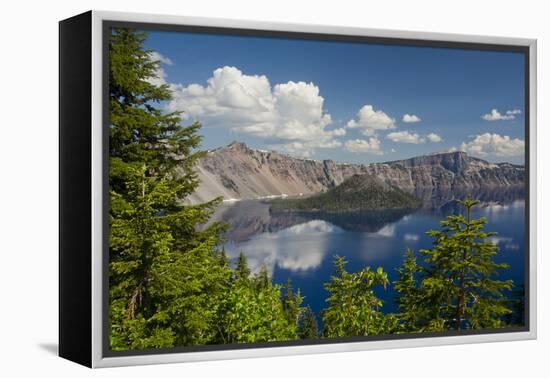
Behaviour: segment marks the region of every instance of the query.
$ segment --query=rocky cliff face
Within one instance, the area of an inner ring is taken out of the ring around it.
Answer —
[[[369,173],[397,186],[402,189],[411,191],[428,188],[440,189],[475,189],[485,187],[506,187],[524,184],[524,167],[507,163],[490,163],[481,159],[468,156],[465,152],[452,152],[416,157],[410,159],[384,163],[378,163],[370,164],[367,169]]]
[[[340,184],[346,179],[356,174],[368,173],[387,183],[406,191],[431,191],[437,189],[477,189],[487,187],[504,187],[519,186],[524,183],[524,167],[507,163],[493,164],[480,159],[469,157],[465,152],[455,152],[424,156],[398,161],[365,165],[359,164],[343,164],[328,160],[320,161],[295,158],[272,151],[265,151],[248,148],[244,143],[234,142],[227,146],[210,151],[200,162],[197,168],[200,184],[199,189],[187,200],[192,203],[200,203],[221,196],[226,200],[239,199],[255,199],[273,196],[300,196],[323,192]]]

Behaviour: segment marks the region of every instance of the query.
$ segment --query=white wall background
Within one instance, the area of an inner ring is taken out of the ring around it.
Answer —
[[[312,1],[284,0],[260,1],[233,0],[229,1],[197,0],[193,1],[137,0],[105,1],[35,1],[18,0],[3,2],[1,11],[0,160],[3,173],[0,188],[0,350],[0,376],[115,377],[126,375],[136,377],[208,376],[229,377],[325,377],[387,376],[392,377],[499,377],[542,376],[549,373],[550,342],[547,289],[550,285],[545,255],[548,238],[542,219],[549,210],[543,188],[549,188],[547,170],[550,163],[549,134],[547,127],[550,77],[546,70],[549,60],[550,26],[545,1],[470,0],[452,1],[433,0],[371,1],[361,0]],[[307,23],[423,31],[527,37],[539,39],[539,89],[538,93],[539,121],[539,259],[539,340],[534,341],[319,355],[110,369],[92,371],[56,357],[57,331],[57,179],[57,107],[58,21],[89,9],[97,9]]]

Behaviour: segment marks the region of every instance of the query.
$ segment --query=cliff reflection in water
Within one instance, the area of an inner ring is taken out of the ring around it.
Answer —
[[[258,234],[269,233],[274,233],[287,228],[314,220],[322,220],[347,231],[375,233],[389,224],[394,223],[413,212],[418,212],[444,216],[450,214],[458,212],[461,208],[457,201],[465,198],[469,195],[481,202],[479,207],[496,207],[508,205],[515,201],[524,199],[524,191],[523,187],[497,188],[491,187],[467,191],[460,189],[445,188],[436,191],[431,189],[419,189],[414,192],[415,196],[422,199],[424,205],[418,210],[397,210],[359,211],[335,213],[317,212],[293,212],[272,214],[269,210],[270,206],[268,201],[247,200],[220,205],[212,220],[225,222],[230,225],[227,235],[228,240],[235,243],[243,242]]]
[[[229,241],[236,243],[246,241],[255,235],[267,233],[274,233],[314,221],[321,221],[347,231],[374,233],[379,231],[389,224],[396,222],[413,211],[409,210],[389,210],[364,212],[360,211],[337,213],[315,212],[269,213],[269,203],[259,201],[249,200],[227,205],[221,205],[213,219],[230,224],[229,230],[226,235]],[[308,228],[304,228],[301,232],[306,232]]]
[[[437,190],[430,188],[419,188],[412,193],[423,201],[423,209],[428,210],[432,213],[444,215],[455,213],[460,210],[460,206],[457,201],[464,199],[469,196],[480,201],[480,207],[484,207],[509,204],[517,200],[523,200],[525,195],[524,186],[511,186],[502,188],[496,187],[485,187],[469,190],[462,188],[440,188]]]

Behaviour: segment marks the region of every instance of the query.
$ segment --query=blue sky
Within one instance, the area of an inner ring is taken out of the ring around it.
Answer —
[[[238,140],[260,149],[273,149],[303,157],[351,162],[370,162],[394,160],[429,153],[458,149],[490,161],[508,161],[523,164],[524,128],[524,56],[518,53],[466,50],[270,38],[258,38],[173,32],[150,32],[145,47],[157,51],[163,62],[158,82],[169,83],[174,92],[174,100],[164,105],[170,110],[184,110],[188,121],[199,120],[203,125],[204,147],[211,149]]]

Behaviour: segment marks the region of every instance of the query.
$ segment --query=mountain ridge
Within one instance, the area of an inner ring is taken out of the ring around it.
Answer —
[[[190,203],[201,203],[220,196],[229,201],[245,199],[258,199],[277,196],[306,196],[324,192],[340,184],[349,177],[367,173],[387,183],[407,192],[458,188],[473,189],[492,187],[510,187],[524,184],[524,166],[510,163],[491,163],[459,151],[417,156],[409,159],[367,164],[339,163],[332,160],[317,160],[292,157],[278,152],[253,149],[242,142],[234,141],[228,145],[211,150],[199,162],[196,169],[200,184],[197,190],[186,201]]]

